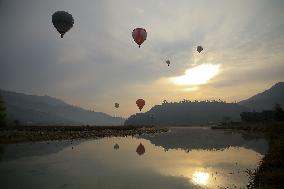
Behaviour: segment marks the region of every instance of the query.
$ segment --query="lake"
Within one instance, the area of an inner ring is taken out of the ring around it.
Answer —
[[[170,128],[170,132],[151,135],[145,135],[134,137],[116,137],[91,140],[67,141],[57,141],[0,145],[0,189],[110,189],[169,189],[226,188],[245,188],[249,181],[246,170],[256,169],[261,159],[268,150],[267,142],[262,134],[231,131],[227,130],[215,130],[200,127],[186,128],[181,127],[177,128]]]

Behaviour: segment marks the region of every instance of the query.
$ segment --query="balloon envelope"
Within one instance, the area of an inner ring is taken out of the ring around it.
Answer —
[[[170,60],[167,60],[166,62],[169,67],[170,64]]]
[[[140,49],[140,45],[145,41],[147,37],[147,33],[145,29],[143,28],[137,28],[133,30],[132,35],[132,36],[134,40],[139,46]]]
[[[198,46],[197,49],[198,52],[200,53],[203,49],[203,47],[202,46]]]
[[[74,19],[73,19],[72,15],[65,11],[56,11],[52,16],[52,22],[54,26],[61,35],[61,38],[63,38],[63,35],[67,32],[72,28],[74,23]]]
[[[145,100],[141,99],[138,99],[136,102],[136,104],[138,107],[140,111],[142,111],[140,110],[144,107],[145,103]]]

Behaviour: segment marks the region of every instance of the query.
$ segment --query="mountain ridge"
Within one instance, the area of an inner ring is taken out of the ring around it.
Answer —
[[[284,104],[284,82],[278,82],[268,89],[249,98],[236,103],[228,103],[221,101],[194,101],[184,100],[180,102],[165,102],[159,105],[155,105],[148,111],[144,113],[138,113],[130,116],[127,120],[117,117],[113,117],[105,113],[90,111],[67,103],[59,99],[45,95],[43,96],[26,94],[17,92],[13,92],[0,89],[0,94],[4,99],[10,119],[15,120],[19,120],[22,124],[41,125],[110,125],[137,125],[177,126],[182,126],[206,124],[212,122],[230,121],[240,121],[240,114],[241,112],[257,110],[258,111],[273,109],[276,103],[280,104],[283,108]]]
[[[239,104],[247,107],[253,110],[259,111],[273,109],[275,105],[276,104],[280,104],[283,108],[284,104],[284,82],[278,82],[268,89],[255,95],[254,95],[247,99],[240,101]]]
[[[268,109],[273,109],[276,103],[280,104],[283,108],[284,104],[284,82],[278,82],[269,89],[255,95],[249,98],[238,103],[228,103],[221,101],[196,101],[184,100],[180,102],[162,103],[162,105],[156,105],[148,111],[144,113],[139,113],[132,115],[125,121],[125,125],[135,125],[139,124],[163,126],[190,126],[206,124],[213,122],[241,121],[240,117],[240,113],[247,112],[255,110],[260,111]]]
[[[33,95],[16,92],[13,92],[0,89],[0,95],[3,97],[9,118],[13,120],[18,120],[21,124],[36,125],[96,125],[123,125],[125,119],[117,117],[113,117],[105,113],[99,112],[89,111],[82,108],[78,107],[68,104],[62,100],[52,97],[46,95],[42,96],[38,95]]]

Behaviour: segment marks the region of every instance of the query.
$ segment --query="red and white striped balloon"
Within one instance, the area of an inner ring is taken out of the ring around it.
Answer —
[[[147,37],[147,33],[145,29],[143,28],[137,28],[133,30],[132,35],[132,36],[134,40],[139,46],[140,49],[140,45],[145,41]]]

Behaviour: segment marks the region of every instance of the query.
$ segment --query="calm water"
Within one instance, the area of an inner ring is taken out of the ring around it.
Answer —
[[[4,145],[0,146],[0,189],[7,189],[98,189],[102,188],[127,189],[141,188],[152,189],[214,188],[228,187],[233,188],[244,188],[249,181],[245,169],[255,169],[268,148],[266,142],[262,136],[256,134],[238,133],[227,131],[218,131],[207,128],[172,128],[170,132],[151,136],[147,135],[137,138],[133,137],[117,138],[105,138],[97,140],[79,141],[73,142],[67,141],[29,144],[31,143]],[[143,149],[136,150],[140,143],[144,146],[145,153]],[[114,149],[115,143],[119,145],[119,149]]]

